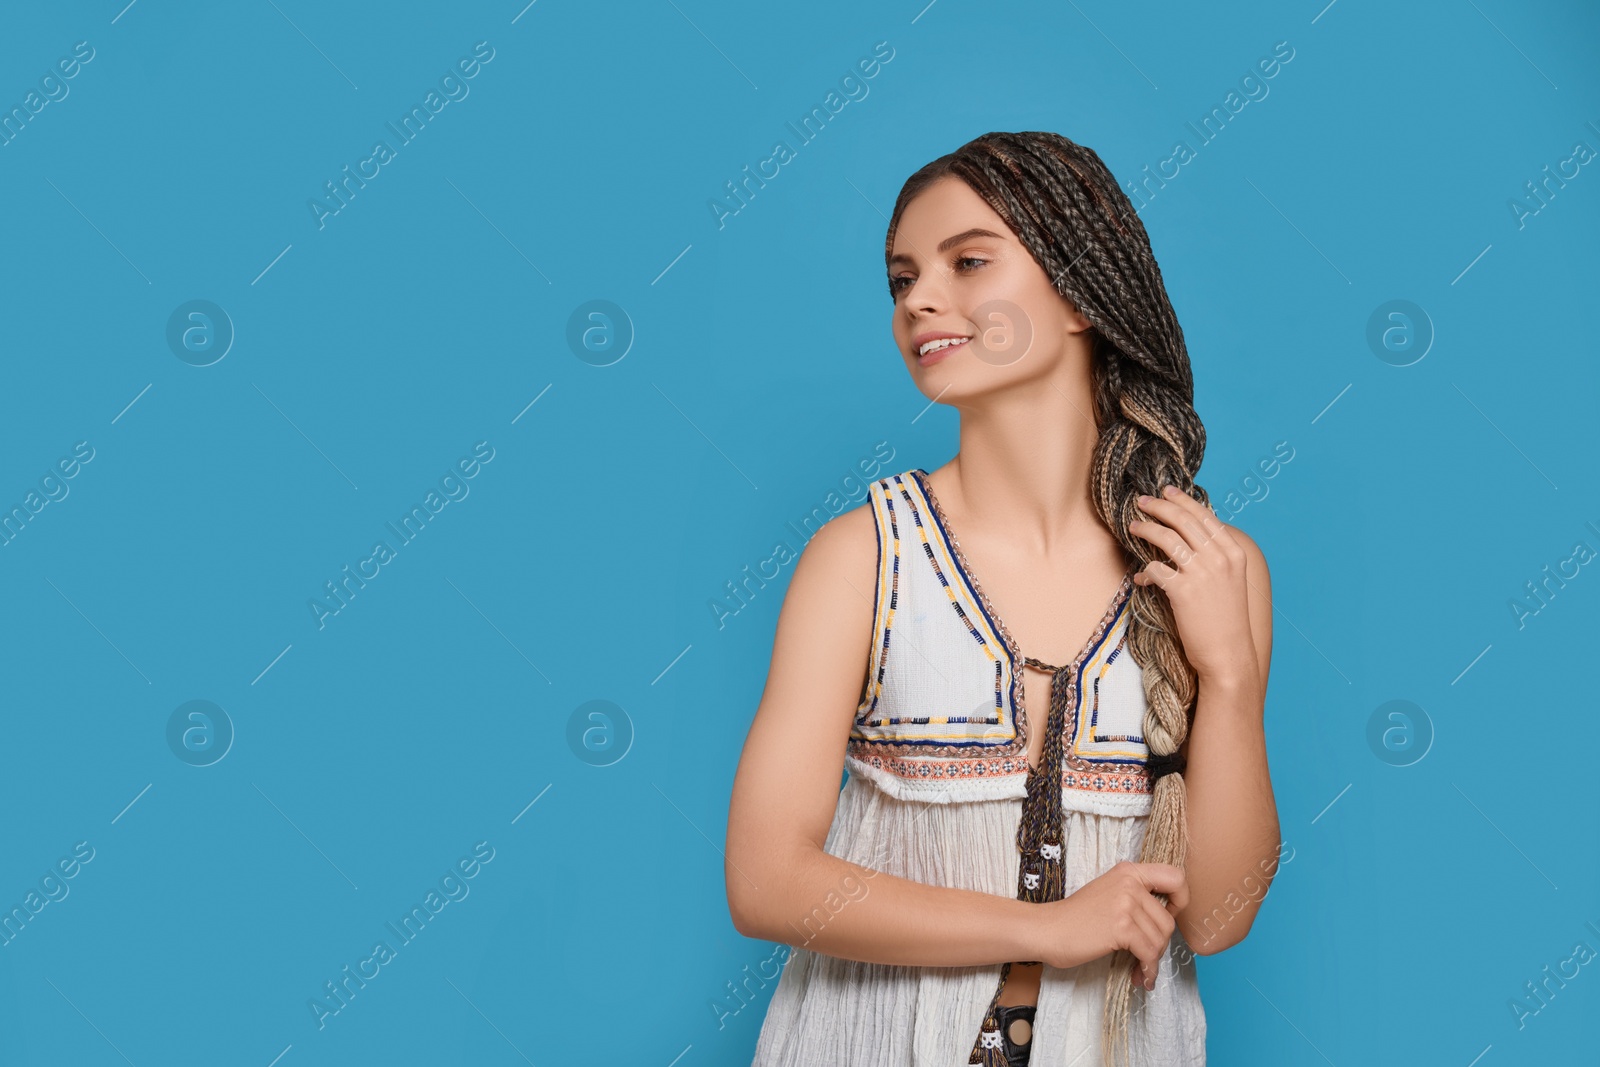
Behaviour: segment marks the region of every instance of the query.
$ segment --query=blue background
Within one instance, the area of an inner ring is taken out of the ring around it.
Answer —
[[[730,993],[775,949],[731,927],[721,859],[728,795],[792,564],[719,625],[713,604],[882,443],[894,450],[881,473],[935,467],[953,454],[958,421],[913,389],[889,332],[883,228],[901,182],[925,162],[990,129],[1056,130],[1095,148],[1125,184],[1186,140],[1196,153],[1142,209],[1193,360],[1210,443],[1199,482],[1264,549],[1274,572],[1277,635],[1266,722],[1284,840],[1293,849],[1249,938],[1199,965],[1216,1064],[1544,1064],[1596,1061],[1600,965],[1590,961],[1519,1025],[1514,1000],[1583,944],[1600,951],[1593,696],[1598,576],[1570,562],[1540,603],[1526,592],[1600,537],[1594,456],[1597,162],[1538,203],[1525,186],[1600,137],[1599,15],[1582,3],[790,5],[767,9],[706,1],[326,6],[283,0],[198,6],[139,0],[10,11],[0,40],[0,106],[16,108],[78,41],[93,48],[62,96],[14,127],[2,147],[4,375],[0,401],[0,507],[67,491],[6,535],[0,573],[6,607],[0,906],[9,911],[82,841],[94,854],[0,947],[0,1062],[7,1064],[749,1063],[771,985],[744,1004]],[[448,905],[320,1029],[309,1005],[481,841],[494,850]],[[334,215],[309,207],[478,43],[494,57]],[[310,604],[431,490],[465,494],[320,625]],[[1295,53],[1223,130],[1203,144],[1190,127],[1285,40]],[[894,55],[810,144],[785,124],[799,119],[887,41]],[[196,299],[219,307],[234,333],[203,358],[168,341],[168,324]],[[787,139],[796,156],[721,223],[711,204]],[[168,743],[173,714],[193,699],[217,706],[192,747]],[[611,301],[610,339],[568,340],[589,301]],[[1389,348],[1369,342],[1369,323],[1390,300],[1412,302]],[[1385,747],[1368,725],[1392,699],[1416,705]],[[472,477],[440,483],[479,441],[494,457]],[[65,480],[41,482],[79,441],[94,455]],[[1287,441],[1294,458],[1262,479],[1255,465]],[[609,720],[587,719],[586,703],[615,705]]]

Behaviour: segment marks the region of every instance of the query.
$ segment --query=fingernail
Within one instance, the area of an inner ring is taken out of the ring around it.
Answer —
[[[1142,506],[1147,505],[1153,498],[1148,495],[1142,494],[1137,497],[1138,503]]]

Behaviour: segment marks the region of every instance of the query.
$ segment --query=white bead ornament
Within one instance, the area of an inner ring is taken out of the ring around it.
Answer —
[[[1059,843],[1055,844],[1047,844],[1040,845],[1039,853],[1042,857],[1049,860],[1059,860],[1061,853],[1061,846]]]

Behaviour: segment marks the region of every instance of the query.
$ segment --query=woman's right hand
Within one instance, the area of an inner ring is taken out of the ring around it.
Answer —
[[[1063,969],[1085,963],[1124,948],[1136,956],[1136,979],[1148,989],[1153,988],[1160,959],[1165,952],[1176,925],[1175,915],[1189,903],[1189,892],[1184,871],[1176,865],[1122,861],[1066,898],[1040,905],[1044,919],[1037,935],[1043,963]],[[1156,894],[1164,894],[1168,900],[1163,904]]]

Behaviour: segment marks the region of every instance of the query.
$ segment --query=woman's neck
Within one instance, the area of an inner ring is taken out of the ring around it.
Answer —
[[[962,409],[958,453],[948,465],[948,477],[967,528],[977,526],[1004,533],[1007,541],[1030,553],[1049,554],[1063,542],[1081,542],[1093,530],[1106,532],[1095,511],[1090,492],[1091,465],[1098,438],[1089,381],[1065,383],[1034,380],[1026,390],[1013,390],[1010,396],[988,396],[981,407]]]

